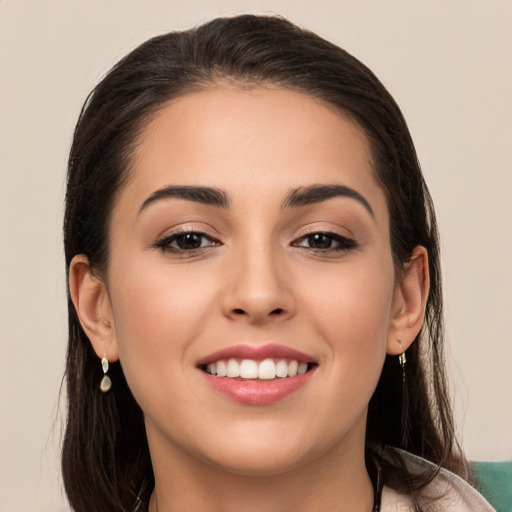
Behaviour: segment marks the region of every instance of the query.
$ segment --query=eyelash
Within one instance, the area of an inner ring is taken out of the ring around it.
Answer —
[[[316,231],[307,234],[301,237],[291,244],[296,247],[301,247],[312,250],[316,252],[347,252],[358,248],[359,246],[357,242],[353,239],[335,232],[330,232]],[[312,242],[315,237],[322,237],[328,241],[337,243],[338,247],[326,247],[322,248],[308,247],[301,245],[301,242],[307,241]]]
[[[163,251],[164,252],[168,252],[185,255],[189,254],[193,254],[200,251],[208,246],[216,246],[221,245],[219,241],[208,235],[202,232],[190,229],[184,229],[178,231],[159,240],[154,245],[154,247]],[[175,247],[170,244],[181,239],[183,240],[188,236],[194,236],[201,239],[201,244],[199,247],[195,247],[188,249],[179,247]],[[210,242],[207,246],[202,244],[206,239]]]
[[[165,237],[157,241],[153,246],[165,252],[170,252],[175,254],[190,255],[199,252],[206,247],[222,245],[221,242],[202,232],[190,229],[183,229]],[[348,252],[359,247],[358,243],[354,239],[332,232],[315,231],[302,236],[295,240],[290,244],[294,247],[300,247],[311,250],[318,253],[339,252]],[[200,246],[189,248],[177,247],[170,244],[176,243],[179,244],[179,239],[183,240],[188,236],[194,236],[200,239]],[[310,247],[302,245],[303,242],[314,243],[314,237],[320,237],[326,242],[331,245],[328,247]],[[338,247],[332,247],[333,241]],[[206,245],[202,245],[206,241],[210,242]]]

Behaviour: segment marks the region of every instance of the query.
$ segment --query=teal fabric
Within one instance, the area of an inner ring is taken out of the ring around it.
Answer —
[[[512,512],[512,460],[500,462],[473,462],[471,466],[474,474],[476,487],[480,492],[498,512]]]

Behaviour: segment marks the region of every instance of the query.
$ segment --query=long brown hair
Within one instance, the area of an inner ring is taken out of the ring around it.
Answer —
[[[466,476],[464,459],[456,443],[444,367],[441,280],[438,235],[433,205],[423,178],[409,130],[397,104],[374,74],[364,65],[341,48],[281,18],[246,16],[216,19],[193,30],[168,33],[145,42],[120,61],[95,88],[84,105],[75,132],[69,160],[64,231],[67,270],[74,255],[86,254],[93,270],[100,273],[106,269],[109,254],[108,225],[115,196],[129,175],[131,156],[140,134],[150,118],[170,99],[226,81],[243,86],[270,85],[292,89],[323,100],[348,115],[364,129],[371,146],[375,176],[385,192],[390,214],[390,240],[397,273],[408,260],[414,247],[421,245],[427,249],[431,284],[424,327],[407,352],[406,380],[403,385],[402,370],[395,357],[387,356],[377,388],[370,402],[367,427],[368,458],[382,467],[385,483],[399,490],[405,482],[412,491],[426,484],[434,473],[411,475],[396,451],[382,455],[385,446],[401,448]],[[127,385],[120,363],[111,364],[112,391],[104,396],[97,387],[101,377],[101,366],[78,320],[73,304],[68,296],[69,338],[66,375],[68,398],[68,414],[62,457],[64,484],[71,506],[78,512],[104,512],[146,510],[154,481],[142,414]]]

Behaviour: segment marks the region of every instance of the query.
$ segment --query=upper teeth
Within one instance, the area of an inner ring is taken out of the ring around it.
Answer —
[[[239,377],[247,379],[273,379],[276,377],[293,377],[304,374],[307,370],[308,364],[304,362],[299,363],[297,360],[288,360],[282,359],[276,360],[269,358],[262,361],[258,361],[249,359],[238,360],[234,359],[224,360],[220,360],[210,363],[206,367],[207,373],[221,377],[226,377],[235,378]]]

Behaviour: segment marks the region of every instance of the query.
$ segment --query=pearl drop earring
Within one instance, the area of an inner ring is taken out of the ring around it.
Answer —
[[[100,390],[104,393],[108,392],[111,388],[112,384],[112,382],[110,378],[107,374],[107,373],[109,369],[109,362],[105,353],[104,357],[101,360],[102,369],[104,374],[100,384]]]

